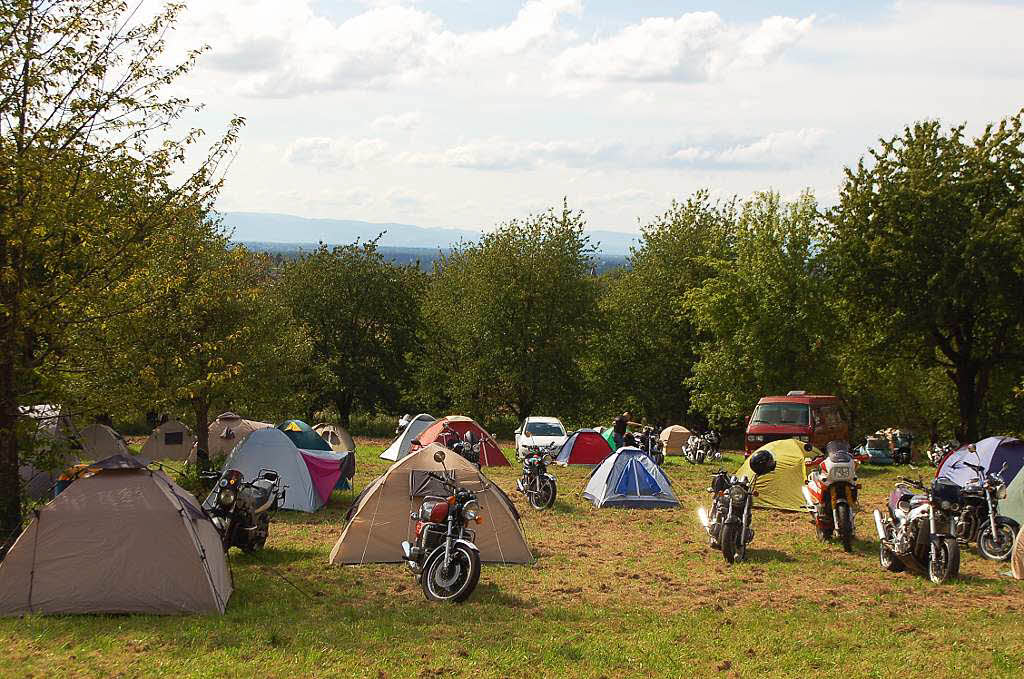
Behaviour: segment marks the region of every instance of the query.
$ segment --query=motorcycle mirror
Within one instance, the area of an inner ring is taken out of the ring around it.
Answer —
[[[976,454],[977,450],[976,449],[976,445],[972,443],[968,445],[968,451]]]
[[[437,450],[434,454],[433,459],[437,462],[442,464],[445,460],[445,454],[443,450]]]
[[[412,446],[413,445],[420,446],[422,445],[419,439],[417,438],[416,438],[411,441]]]
[[[531,437],[532,437],[532,433],[528,431],[525,431],[523,435],[528,438]]]

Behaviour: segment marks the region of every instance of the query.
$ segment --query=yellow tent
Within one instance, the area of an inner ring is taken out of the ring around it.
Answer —
[[[757,478],[755,489],[758,494],[754,500],[754,506],[793,511],[803,511],[805,503],[801,490],[806,477],[805,460],[821,454],[814,448],[806,449],[809,445],[795,439],[786,439],[768,443],[758,449],[770,451],[776,463],[776,469],[771,473]],[[748,458],[735,474],[753,478],[754,474],[750,468]]]

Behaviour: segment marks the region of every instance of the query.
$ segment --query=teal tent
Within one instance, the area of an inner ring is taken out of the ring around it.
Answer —
[[[277,427],[280,430],[294,443],[297,448],[305,450],[326,451],[333,451],[328,443],[306,423],[300,420],[292,419],[284,422]]]

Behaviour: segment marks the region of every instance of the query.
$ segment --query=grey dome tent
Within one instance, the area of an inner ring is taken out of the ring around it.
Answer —
[[[671,487],[671,483],[662,470],[640,448],[624,447],[607,457],[592,473],[583,493],[583,498],[592,502],[595,507],[650,509],[679,507],[679,502]]]
[[[416,416],[409,423],[397,436],[389,446],[379,457],[384,460],[397,461],[409,454],[412,441],[417,438],[420,434],[437,420],[432,415],[423,413]]]
[[[177,419],[169,419],[154,429],[143,445],[140,454],[150,460],[185,460],[189,459],[191,451],[197,440],[188,427]]]
[[[274,427],[250,432],[234,449],[224,464],[224,469],[234,469],[240,471],[245,479],[256,479],[261,469],[275,470],[280,476],[281,485],[286,487],[284,501],[278,503],[281,508],[315,513],[327,502],[342,472],[342,465],[349,454],[330,451],[299,449],[284,432]],[[216,498],[212,493],[203,504],[210,507]]]
[[[120,454],[131,454],[122,435],[109,426],[99,423],[93,423],[83,428],[79,435],[84,453],[83,457],[87,459],[101,459]]]
[[[117,455],[90,465],[89,477],[80,477],[52,501],[39,510],[0,564],[0,616],[14,616],[32,613],[57,614],[129,613],[162,614],[223,613],[232,591],[231,576],[217,531],[195,498],[158,471],[150,471],[131,455]]]

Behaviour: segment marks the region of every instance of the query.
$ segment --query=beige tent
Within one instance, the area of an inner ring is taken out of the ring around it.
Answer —
[[[672,425],[662,430],[659,437],[664,447],[664,451],[666,455],[682,455],[682,447],[691,436],[691,432],[686,427],[679,425]]]
[[[323,438],[331,447],[334,452],[354,452],[356,448],[353,438],[344,428],[339,425],[321,423],[314,426],[313,430]]]
[[[125,613],[164,614],[223,613],[233,586],[218,533],[193,496],[169,480],[162,472],[147,470],[131,456],[116,456],[95,465],[104,469],[87,478],[80,478],[39,511],[0,564],[0,617],[35,613],[58,614]]]
[[[141,450],[141,455],[148,460],[185,460],[189,459],[191,451],[196,442],[196,438],[188,427],[177,419],[170,419],[154,429],[145,442]]]
[[[94,423],[87,426],[81,430],[80,435],[84,459],[98,460],[119,454],[131,454],[124,439],[117,431],[106,425],[98,423]]]
[[[251,432],[260,429],[273,428],[273,424],[244,419],[235,413],[227,412],[220,415],[209,425],[209,454],[211,458],[228,455],[237,444]]]
[[[428,487],[434,483],[422,472],[429,471],[441,472],[444,468],[432,458],[436,450],[446,450],[445,465],[460,483],[477,492],[484,523],[475,526],[475,541],[483,561],[503,563],[530,563],[533,559],[520,526],[518,512],[503,491],[493,484],[472,464],[459,455],[437,444],[430,444],[392,464],[383,475],[369,484],[362,492],[349,512],[349,521],[330,555],[330,564],[357,564],[401,561],[401,541],[414,539],[415,521],[410,519],[410,513],[418,508],[425,494],[434,494]]]
[[[1024,540],[1021,539],[1024,534],[1024,530],[1020,530],[1017,534],[1013,547],[1010,560],[1011,564],[1011,569],[1013,577],[1019,580],[1024,579]]]

